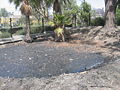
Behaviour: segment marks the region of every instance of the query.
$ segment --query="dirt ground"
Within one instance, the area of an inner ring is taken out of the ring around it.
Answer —
[[[62,74],[58,76],[54,76],[50,78],[29,78],[31,77],[25,78],[6,78],[0,77],[0,90],[120,90],[120,46],[119,44],[115,45],[107,45],[104,40],[97,40],[97,39],[93,41],[88,40],[76,39],[75,39],[68,42],[56,42],[50,41],[34,42],[31,44],[27,44],[23,42],[14,43],[10,44],[1,45],[0,48],[6,48],[14,46],[25,45],[36,45],[42,44],[43,46],[45,45],[49,47],[70,47],[72,48],[77,47],[76,52],[88,52],[99,53],[108,58],[105,60],[104,64],[98,66],[89,70],[83,72],[64,74]],[[73,37],[77,35],[78,36],[82,34],[74,34]],[[107,41],[111,41],[113,40],[109,40]]]
[[[105,46],[103,42],[98,41],[90,42],[86,41],[74,40],[74,41],[58,43],[58,42],[47,41],[41,42],[33,42],[32,45],[40,44],[45,45],[49,47],[53,46],[58,47],[70,47],[74,48],[75,47],[80,47],[75,50],[78,52],[85,50],[83,51],[89,51],[93,52],[100,53],[105,56],[109,58],[104,64],[99,66],[100,67],[93,68],[93,69],[78,73],[63,74],[58,76],[54,76],[50,78],[2,78],[1,76],[0,81],[0,90],[120,90],[120,61],[119,59],[120,55],[119,48],[112,46]],[[10,44],[2,45],[0,47],[1,48],[11,47],[15,45],[30,45],[23,42],[17,42],[19,43],[14,43]]]

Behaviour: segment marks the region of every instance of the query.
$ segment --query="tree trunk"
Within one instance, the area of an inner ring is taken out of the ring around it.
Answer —
[[[27,16],[26,17],[26,32],[25,41],[28,42],[32,42],[32,39],[30,35],[30,19],[29,15]]]
[[[37,19],[38,23],[39,25],[40,23],[40,18]]]
[[[12,37],[12,31],[11,33],[12,29],[12,18],[10,18],[10,29],[11,39]]]
[[[62,14],[62,12],[60,2],[59,0],[55,0],[53,6],[53,13],[54,11],[57,15],[57,13]]]
[[[39,25],[40,23],[40,18],[41,20],[40,15],[39,13],[37,17],[36,16],[38,23]]]
[[[105,20],[105,26],[104,26],[106,30],[112,29],[110,30],[112,30],[116,27],[115,22],[115,16],[116,6],[117,0],[105,0],[105,18],[106,22]]]
[[[91,23],[91,15],[89,11],[89,15],[88,18],[89,16],[88,20],[89,18],[88,22],[89,20],[88,24],[90,27]]]
[[[42,32],[45,33],[46,33],[44,23],[44,17],[42,17]]]

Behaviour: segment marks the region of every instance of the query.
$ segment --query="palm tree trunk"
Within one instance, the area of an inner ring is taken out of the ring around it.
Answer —
[[[28,14],[26,17],[26,32],[25,41],[28,42],[32,42],[32,39],[30,35],[30,16]]]
[[[53,10],[57,15],[57,13],[62,14],[62,12],[60,2],[59,0],[55,0],[53,6]]]
[[[105,18],[106,22],[105,20],[105,26],[104,26],[106,30],[112,29],[111,30],[114,28],[115,28],[116,24],[115,26],[115,16],[116,6],[117,0],[105,0]]]

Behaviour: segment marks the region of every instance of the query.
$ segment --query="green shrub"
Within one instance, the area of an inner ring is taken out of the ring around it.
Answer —
[[[45,26],[45,31],[54,31],[55,27],[53,26]]]
[[[118,17],[117,16],[116,21],[117,26],[120,26],[120,18]]]
[[[9,30],[9,28],[1,28],[0,31],[3,32],[8,32]]]
[[[118,5],[118,8],[116,10],[116,23],[119,27],[120,25],[120,5]]]
[[[17,35],[25,35],[25,31],[22,29],[18,31],[14,34]]]
[[[64,16],[66,15],[54,14],[54,20],[53,21],[55,26],[57,26],[70,25],[71,24],[71,20],[70,17],[66,16],[68,17]]]
[[[64,32],[64,29],[59,27],[54,30],[58,37]]]
[[[91,21],[91,25],[94,26],[104,26],[105,22],[104,18],[100,17],[98,17],[92,20]]]
[[[32,27],[31,28],[31,34],[42,33],[43,33],[43,29],[42,26],[34,26]],[[47,31],[54,31],[54,26],[44,26],[44,30]]]
[[[42,32],[41,31],[41,26],[32,26],[31,29],[31,34],[34,34]]]
[[[49,24],[47,25],[51,26],[55,26],[54,22],[51,21],[47,23]]]
[[[31,34],[42,33],[43,31],[42,26],[37,26],[39,25],[36,26],[32,26],[31,29]],[[18,31],[14,34],[17,35],[25,35],[25,31],[26,30],[22,29]],[[50,26],[46,26],[44,27],[45,31],[53,31],[54,29],[54,27]]]
[[[11,34],[7,32],[4,32],[0,34],[0,38],[7,38],[11,37]]]
[[[35,34],[40,32],[40,26],[38,27],[39,26],[35,26],[31,27],[31,34]],[[14,34],[19,35],[25,35],[25,31],[26,30],[22,29],[18,31]]]
[[[2,34],[1,30],[0,33],[1,34]]]

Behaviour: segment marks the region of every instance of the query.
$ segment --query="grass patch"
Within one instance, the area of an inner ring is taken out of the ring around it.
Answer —
[[[11,34],[8,32],[3,32],[0,34],[0,38],[7,38],[11,37]]]
[[[32,27],[31,28],[31,34],[33,34],[40,33],[42,30],[41,26],[34,26]]]
[[[14,34],[17,35],[25,35],[25,31],[22,29],[18,31]]]

